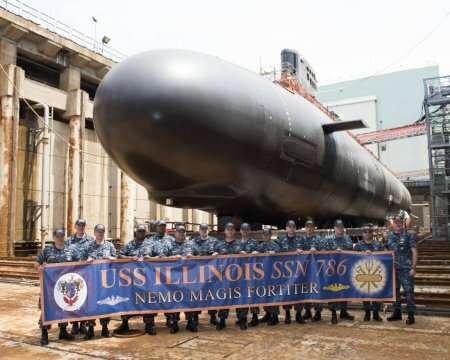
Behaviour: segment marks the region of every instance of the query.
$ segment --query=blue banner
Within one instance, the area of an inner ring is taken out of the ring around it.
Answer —
[[[165,258],[142,261],[118,260],[53,264],[46,265],[41,276],[42,323],[47,324],[112,316],[164,312],[170,312],[292,304],[302,302],[360,301],[393,301],[395,292],[395,274],[392,251],[367,254],[359,252],[304,252],[298,253],[243,255],[204,256],[178,259]]]

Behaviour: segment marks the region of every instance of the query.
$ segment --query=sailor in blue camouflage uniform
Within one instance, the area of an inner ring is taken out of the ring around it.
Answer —
[[[344,224],[342,220],[339,219],[334,221],[334,234],[333,234],[326,238],[325,244],[326,250],[347,251],[353,251],[353,243],[350,237],[345,234],[345,229]],[[338,324],[336,309],[340,309],[340,318],[348,320],[354,320],[354,316],[350,315],[347,310],[348,310],[348,302],[331,302],[327,304],[329,308],[332,313],[331,324]]]
[[[366,254],[370,254],[373,252],[385,251],[383,245],[377,240],[373,238],[373,228],[369,223],[362,228],[362,239],[358,241],[355,245],[354,250],[356,251],[365,252]],[[371,311],[373,311],[373,320],[381,322],[383,319],[380,317],[379,312],[381,309],[381,302],[373,301],[374,302],[367,301],[363,301],[363,308],[365,312],[364,321],[370,321],[371,315]]]
[[[315,233],[315,224],[313,220],[308,220],[305,224],[305,231],[306,233],[304,237],[304,250],[310,251],[312,252],[321,250],[323,240],[320,236]],[[312,322],[316,322],[321,321],[321,313],[323,309],[323,303],[305,303],[305,313],[303,317],[304,321],[305,320],[311,319]],[[315,312],[314,316],[312,316],[311,309],[313,305]]]
[[[400,215],[393,218],[393,230],[388,233],[385,244],[386,249],[394,252],[394,259],[396,274],[396,299],[393,304],[394,312],[387,320],[392,321],[402,320],[401,307],[400,287],[402,287],[406,297],[408,317],[406,324],[411,325],[415,323],[415,319],[414,312],[415,308],[414,297],[414,279],[416,275],[416,269],[418,258],[418,253],[415,238],[413,234],[404,228],[403,219]]]
[[[175,257],[180,259],[183,257],[191,257],[197,255],[198,253],[195,243],[189,240],[186,240],[186,228],[180,224],[176,229],[175,238],[168,246],[167,256],[171,257]],[[184,312],[187,320],[187,324],[186,329],[192,332],[198,332],[198,324],[195,320],[195,315],[198,313],[194,311]],[[169,313],[168,315],[170,323],[170,333],[173,334],[177,333],[179,330],[180,313],[179,312]]]
[[[282,236],[280,240],[281,252],[302,252],[305,247],[304,237],[296,234],[296,224],[294,220],[289,220],[286,224],[286,234]],[[305,304],[299,303],[295,304],[296,316],[296,321],[301,324],[305,324],[301,313]],[[291,316],[290,312],[292,308],[292,305],[283,305],[283,309],[285,310],[285,323],[290,325],[291,321]]]
[[[199,227],[199,236],[195,237],[191,239],[195,244],[197,248],[198,254],[200,256],[210,256],[216,251],[216,247],[219,240],[209,235],[209,229],[208,224],[202,223]],[[208,314],[210,315],[210,323],[215,326],[218,324],[217,317],[217,310],[208,310]],[[200,311],[196,313],[195,320],[198,324],[198,315],[202,313]]]
[[[88,249],[87,253],[88,255],[87,261],[92,261],[110,259],[116,259],[116,251],[112,243],[105,240],[105,233],[106,229],[103,224],[97,224],[94,228],[94,232],[95,240]],[[104,337],[109,338],[112,336],[108,329],[108,325],[110,321],[110,318],[101,318],[100,323],[102,326],[101,336]],[[94,336],[94,326],[96,325],[95,320],[87,320],[88,329],[87,333],[84,338],[86,340],[91,340]]]
[[[240,229],[241,237],[240,241],[243,249],[247,254],[254,254],[258,253],[258,249],[259,241],[251,237],[250,238],[251,227],[249,223],[243,222]],[[250,311],[252,315],[252,320],[248,324],[248,326],[253,327],[259,324],[258,316],[259,312],[259,307],[250,307]],[[242,321],[238,320],[235,323],[240,326]],[[241,311],[240,309],[236,309],[236,311]],[[245,309],[242,310],[245,312]]]
[[[34,268],[40,272],[44,270],[45,264],[57,263],[72,262],[72,255],[71,248],[64,243],[64,239],[65,233],[64,229],[55,229],[53,232],[53,244],[43,249],[36,258]],[[51,325],[43,325],[41,316],[38,323],[41,330],[41,345],[45,346],[49,344],[48,335],[48,331],[51,327]],[[60,330],[58,338],[61,340],[73,340],[74,336],[68,333],[67,330],[68,322],[57,324]],[[38,307],[41,308],[41,303],[39,297]]]
[[[160,256],[165,256],[168,250],[168,247],[174,239],[174,237],[170,235],[166,234],[166,224],[164,220],[159,220],[155,222],[156,226],[156,233],[148,239],[155,244],[155,249],[160,249]],[[166,320],[166,326],[171,326],[169,313],[164,313]]]
[[[80,218],[76,220],[75,225],[76,232],[65,240],[65,244],[72,247],[73,261],[86,261],[87,257],[87,250],[90,245],[95,239],[91,236],[86,234],[85,230],[86,228],[86,220]],[[87,331],[85,321],[80,322],[72,322],[71,335],[77,335],[77,333],[86,334]]]
[[[280,248],[279,244],[271,240],[272,233],[270,228],[263,228],[262,233],[262,240],[258,246],[258,253],[266,253],[273,254],[281,252],[281,248]],[[278,317],[280,313],[279,306],[264,306],[264,310],[266,314],[267,323],[269,326],[273,326],[279,323]]]
[[[161,245],[146,239],[146,228],[144,224],[138,224],[136,228],[136,235],[134,239],[130,241],[119,251],[119,259],[128,259],[135,261],[147,260],[153,257],[158,257],[162,250],[154,248]],[[145,326],[145,333],[152,335],[156,335],[156,332],[154,318],[157,314],[146,314],[142,316]],[[126,334],[129,330],[128,320],[134,316],[126,315],[121,315],[122,323],[119,327],[114,330],[114,334]]]
[[[155,243],[155,249],[159,250],[161,251],[161,255],[162,257],[163,253],[167,252],[167,248],[175,239],[174,237],[168,234],[166,234],[166,225],[165,221],[161,220],[160,220],[156,222],[156,234],[155,234],[149,238],[150,241]]]
[[[219,241],[217,245],[216,252],[212,255],[221,255],[240,254],[245,251],[242,249],[241,242],[235,239],[235,235],[236,231],[234,223],[227,223],[225,226],[225,237],[226,237],[224,241]],[[220,309],[218,313],[219,318],[219,322],[216,326],[216,330],[220,331],[226,327],[226,320],[229,314],[229,309]],[[247,329],[247,315],[248,309],[237,309],[237,315],[239,322],[240,328],[243,330]]]

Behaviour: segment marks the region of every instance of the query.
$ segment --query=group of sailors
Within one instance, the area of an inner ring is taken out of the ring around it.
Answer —
[[[272,232],[270,228],[263,228],[260,241],[252,238],[250,225],[244,222],[240,227],[241,238],[236,238],[236,227],[232,222],[225,225],[225,240],[219,240],[210,236],[208,224],[200,224],[199,235],[186,240],[186,228],[182,225],[177,226],[173,237],[166,233],[166,222],[157,221],[156,234],[148,238],[145,224],[137,225],[135,238],[127,243],[117,254],[113,244],[105,239],[105,225],[97,224],[94,228],[94,238],[85,233],[86,223],[85,219],[78,219],[75,224],[76,233],[66,239],[64,229],[56,229],[53,233],[54,243],[40,252],[36,259],[35,268],[41,272],[45,264],[78,261],[93,261],[102,259],[128,259],[134,261],[160,257],[169,257],[214,256],[219,255],[294,252],[330,250],[335,251],[360,251],[368,253],[389,250],[393,251],[396,271],[396,299],[393,305],[393,314],[386,320],[393,321],[402,319],[400,296],[400,285],[406,294],[408,318],[406,323],[410,325],[415,323],[414,312],[414,280],[418,258],[414,235],[404,228],[404,219],[397,215],[393,220],[392,230],[387,234],[384,244],[374,238],[372,225],[362,227],[362,238],[355,245],[347,234],[342,220],[335,220],[333,234],[323,239],[315,231],[316,227],[312,219],[305,222],[305,236],[296,234],[297,224],[292,219],[286,222],[286,234],[276,241],[272,240]],[[279,323],[280,306],[264,306],[265,315],[260,318],[258,307],[236,309],[237,324],[242,331],[264,322],[271,327]],[[291,311],[295,311],[295,323],[304,324],[306,319],[316,323],[322,320],[323,303],[299,303],[294,305],[284,305],[284,322],[290,325],[292,321]],[[95,319],[85,321],[73,322],[70,334],[67,330],[68,323],[58,323],[60,340],[73,340],[78,333],[84,334],[85,341],[94,338]],[[348,302],[329,302],[328,307],[331,312],[331,324],[338,324],[338,309],[340,319],[353,321],[355,317],[348,313]],[[229,309],[208,310],[210,323],[219,331],[225,328]],[[381,302],[363,302],[364,312],[364,321],[382,321],[380,314]],[[200,311],[184,312],[187,322],[186,329],[193,332],[198,332]],[[166,313],[166,324],[170,329],[170,333],[175,335],[179,330],[180,313]],[[143,318],[146,334],[156,335],[155,322],[155,314],[145,314]],[[126,334],[129,330],[129,316],[122,315],[122,324],[113,332],[119,334]],[[41,337],[41,345],[47,345],[50,325],[43,325],[40,319]],[[108,327],[110,318],[103,318],[99,320],[102,326],[101,337],[112,337]],[[247,320],[250,311],[252,320]]]

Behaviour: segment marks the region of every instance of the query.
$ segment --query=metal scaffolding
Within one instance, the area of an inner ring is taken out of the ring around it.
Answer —
[[[424,104],[426,119],[428,143],[430,176],[431,214],[431,218],[434,240],[449,240],[450,214],[450,208],[449,204],[450,198],[450,76],[426,79],[424,81],[425,95]]]

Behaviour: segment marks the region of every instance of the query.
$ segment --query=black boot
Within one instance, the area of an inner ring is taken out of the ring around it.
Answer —
[[[364,315],[363,321],[370,321],[371,315],[370,310],[366,310],[365,313],[365,317]]]
[[[343,319],[350,320],[354,320],[354,316],[350,315],[347,311],[348,310],[341,310],[340,313],[340,318]]]
[[[270,319],[270,315],[267,311],[264,316],[260,319],[259,318],[259,322],[264,323],[264,322],[268,322]]]
[[[406,324],[409,325],[411,325],[415,323],[415,316],[413,311],[409,311],[408,314],[408,319],[406,320]]]
[[[111,338],[112,336],[108,329],[108,326],[106,325],[102,325],[102,329],[101,334],[102,337]]]
[[[120,326],[118,328],[114,329],[113,333],[116,334],[124,334],[128,332],[129,331],[129,327],[128,320],[122,320],[122,322]]]
[[[171,327],[172,323],[170,317],[168,316],[166,316],[166,325],[167,327]]]
[[[194,314],[193,318],[193,322],[196,328],[197,326],[198,328],[199,322],[199,314],[197,313],[195,314]]]
[[[316,322],[321,321],[321,311],[316,311],[314,316],[311,320],[311,322]]]
[[[219,322],[216,326],[216,330],[220,331],[221,330],[225,328],[226,326],[225,318],[220,318]]]
[[[312,319],[312,313],[310,309],[309,308],[305,310],[305,313],[303,317],[304,320]]]
[[[285,324],[291,324],[291,318],[290,311],[288,310],[286,311],[285,320]]]
[[[47,329],[41,329],[41,338],[40,342],[41,346],[45,346],[49,344],[48,336],[48,332]]]
[[[170,333],[172,334],[176,334],[179,330],[179,328],[178,321],[173,321],[171,322],[171,326]]]
[[[189,319],[187,322],[187,324],[186,329],[192,332],[197,332],[198,330],[197,326],[194,319]]]
[[[301,311],[297,311],[296,314],[296,322],[300,324],[305,324],[305,322],[304,318],[301,313]],[[311,319],[311,316],[310,317]]]
[[[84,321],[80,322],[79,330],[81,334],[87,334],[87,329],[86,325]]]
[[[376,310],[374,310],[373,313],[373,320],[380,322],[384,321],[383,320],[379,315],[379,312]]]
[[[153,319],[152,321],[145,323],[145,333],[146,333],[150,335],[156,335],[156,331],[154,321]]]
[[[386,321],[397,321],[402,320],[402,316],[401,311],[400,309],[395,309],[392,315],[386,319],[388,320]]]
[[[67,331],[66,327],[61,327],[60,330],[58,338],[61,340],[65,340],[69,341],[74,340],[75,337],[67,332]]]
[[[268,326],[273,326],[278,324],[279,322],[278,315],[276,314],[271,314],[269,319],[268,322]]]
[[[247,318],[241,318],[239,321],[239,325],[241,330],[247,330]]]
[[[84,338],[84,340],[89,340],[93,338],[94,336],[94,327],[92,326],[88,326],[88,330]]]
[[[218,324],[218,323],[217,319],[216,314],[211,314],[210,317],[210,324],[217,326]]]
[[[252,319],[248,324],[249,327],[254,327],[258,325],[259,325],[259,321],[258,316],[257,314],[253,314]]]
[[[71,335],[76,335],[80,333],[79,322],[74,322],[73,324],[72,322]]]
[[[337,324],[338,322],[337,317],[336,310],[332,310],[332,314],[331,323],[333,324]]]

